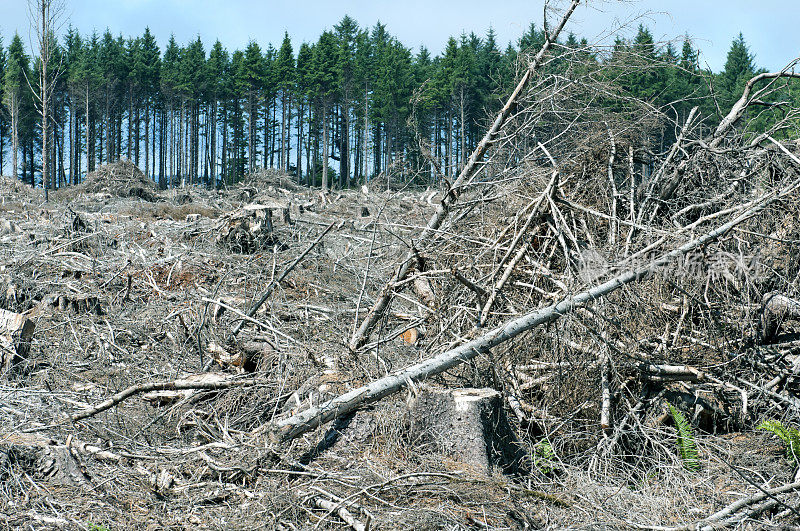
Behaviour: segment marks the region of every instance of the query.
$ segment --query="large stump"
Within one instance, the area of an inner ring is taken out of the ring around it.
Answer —
[[[492,389],[442,389],[425,386],[409,401],[409,433],[412,444],[450,457],[481,473],[490,474],[498,467],[506,471],[513,472],[519,470],[524,457],[503,410],[500,393]]]
[[[0,481],[5,481],[12,475],[19,472],[23,472],[40,479],[48,479],[52,484],[59,485],[91,488],[89,478],[79,457],[68,445],[61,445],[52,440],[37,434],[9,433],[0,437]]]
[[[763,297],[761,321],[761,338],[763,343],[770,343],[775,339],[784,323],[789,320],[800,320],[800,301],[788,297],[778,292],[772,292],[767,294]]]
[[[28,353],[35,326],[34,322],[28,319],[26,315],[4,310],[0,310],[0,375],[4,374],[16,363],[20,360],[26,358]]]

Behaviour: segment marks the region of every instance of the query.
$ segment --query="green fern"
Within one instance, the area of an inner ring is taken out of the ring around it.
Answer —
[[[677,445],[681,459],[685,468],[691,471],[695,471],[700,468],[698,458],[699,456],[691,424],[681,412],[671,404],[667,403],[669,410],[677,429],[678,433]]]
[[[533,452],[532,456],[534,465],[542,474],[550,474],[553,470],[553,462],[556,456],[552,446],[550,442],[543,439],[533,446]]]
[[[768,431],[779,437],[786,445],[786,455],[788,460],[793,463],[798,463],[800,460],[800,431],[794,428],[788,426],[784,426],[780,421],[774,420],[767,420],[756,428]]]

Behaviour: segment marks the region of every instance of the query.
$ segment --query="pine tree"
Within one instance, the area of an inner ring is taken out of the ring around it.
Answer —
[[[247,163],[246,148],[246,139],[243,108],[246,102],[245,96],[249,85],[247,67],[244,52],[237,50],[232,54],[231,63],[230,85],[231,103],[230,112],[231,142],[228,161],[229,173],[232,179],[237,180],[241,179],[244,175]]]
[[[284,38],[275,62],[275,74],[277,82],[277,86],[281,95],[281,158],[279,166],[281,170],[288,172],[289,160],[289,143],[291,112],[290,106],[291,92],[295,83],[295,65],[292,44],[287,32],[285,32]]]
[[[369,169],[369,136],[370,128],[369,124],[370,112],[370,92],[373,85],[374,74],[373,63],[373,50],[372,41],[368,30],[361,30],[356,36],[356,48],[354,66],[354,83],[358,88],[358,103],[355,112],[357,122],[358,148],[356,152],[356,170],[364,180],[368,179]]]
[[[250,41],[246,49],[244,57],[246,76],[246,84],[248,124],[248,167],[250,174],[255,171],[257,162],[258,136],[258,114],[264,82],[263,57],[260,46],[254,41]]]
[[[536,29],[535,23],[531,22],[527,30],[518,41],[518,45],[520,52],[535,53],[541,48],[545,41],[545,37],[544,32]]]
[[[7,65],[5,70],[3,88],[3,100],[10,115],[12,148],[12,177],[19,178],[18,154],[20,149],[20,136],[21,116],[23,108],[23,94],[27,86],[27,80],[30,76],[29,71],[29,60],[24,51],[24,47],[21,38],[15,33],[8,50]]]
[[[152,107],[155,113],[155,104],[158,96],[160,61],[160,51],[150,30],[147,26],[141,40],[140,50],[135,67],[141,89],[141,97],[144,103],[145,133],[145,156],[144,171],[146,175],[150,175],[149,171],[150,165],[150,140],[151,136],[150,125],[150,111]],[[153,146],[152,152],[153,162],[153,174],[155,174],[155,128],[156,120],[154,115],[152,136]]]
[[[162,157],[163,177],[160,184],[163,189],[176,177],[177,165],[175,115],[175,105],[181,89],[180,84],[180,61],[181,51],[172,34],[163,55],[160,83],[161,97],[165,106],[165,124],[166,132],[162,127],[162,137],[165,137]]]
[[[218,177],[223,177],[217,167],[217,157],[218,121],[220,114],[219,102],[225,99],[225,77],[228,66],[228,54],[218,39],[210,51],[206,67],[206,73],[208,77],[207,98],[210,104],[209,114],[210,124],[206,131],[209,138],[209,149],[210,177],[216,185]]]
[[[7,134],[9,126],[6,111],[3,107],[3,86],[5,81],[6,59],[6,53],[3,44],[2,36],[0,34],[0,175],[3,175],[4,165],[4,154]]]
[[[729,110],[738,98],[746,82],[755,75],[756,71],[754,63],[754,58],[750,53],[742,33],[740,32],[737,38],[732,42],[723,71],[717,76],[718,92],[718,103],[723,114]]]
[[[304,42],[299,48],[296,65],[295,88],[294,86],[295,97],[298,108],[297,127],[297,153],[296,170],[298,182],[303,182],[302,159],[303,155],[304,135],[304,126],[306,122],[306,118],[305,113],[312,83],[313,54],[313,50],[311,46]],[[306,150],[306,158],[310,154]]]
[[[322,126],[322,191],[327,191],[329,187],[329,171],[328,167],[329,151],[329,112],[337,87],[337,59],[338,53],[336,39],[333,33],[329,31],[324,31],[314,48],[313,61],[313,78],[312,93],[320,108],[319,118]]]
[[[199,175],[199,138],[201,105],[206,89],[205,51],[200,36],[185,48],[181,63],[185,87],[186,111],[186,143],[188,147],[186,151],[186,171],[190,183],[196,183]]]

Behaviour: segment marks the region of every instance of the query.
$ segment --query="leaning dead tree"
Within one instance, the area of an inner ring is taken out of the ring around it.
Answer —
[[[666,267],[679,258],[727,234],[736,226],[758,214],[773,203],[794,194],[800,187],[800,178],[783,187],[759,197],[734,211],[732,219],[700,237],[694,239],[640,267],[627,271],[586,291],[567,297],[559,303],[526,314],[440,355],[370,383],[301,413],[275,423],[269,430],[273,438],[278,441],[286,441],[312,430],[320,425],[400,390],[414,382],[418,382],[443,372],[486,352],[490,349],[502,344],[535,327],[549,323],[597,301],[628,284],[644,279],[660,268]],[[781,316],[787,311],[779,311]]]
[[[384,313],[391,299],[394,285],[405,280],[416,264],[420,250],[435,243],[439,236],[438,231],[447,218],[462,192],[462,188],[470,183],[475,177],[488,150],[500,140],[501,131],[514,110],[536,71],[542,64],[547,53],[557,39],[572,14],[580,3],[580,0],[572,0],[561,19],[552,31],[547,33],[545,41],[530,63],[516,87],[478,145],[472,153],[454,182],[447,187],[434,215],[430,219],[426,227],[415,240],[415,244],[398,267],[391,280],[386,283],[373,306],[351,338],[349,344],[350,350],[355,352],[364,344]]]

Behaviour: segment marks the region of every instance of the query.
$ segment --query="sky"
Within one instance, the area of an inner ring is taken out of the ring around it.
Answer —
[[[406,0],[297,0],[290,2],[267,0],[62,0],[64,5],[63,30],[69,23],[83,34],[110,29],[114,35],[140,35],[148,25],[163,49],[172,33],[182,45],[200,36],[208,50],[217,38],[230,50],[244,48],[251,39],[265,47],[269,43],[279,47],[285,30],[289,32],[296,53],[300,43],[316,41],[322,31],[331,28],[345,15],[350,15],[363,27],[371,27],[378,21],[386,24],[389,32],[416,52],[422,44],[434,54],[441,52],[448,37],[473,32],[483,37],[489,27],[493,28],[501,45],[516,41],[532,22],[542,27],[543,0]],[[676,40],[688,33],[702,53],[701,64],[717,71],[722,70],[731,41],[742,32],[758,66],[773,70],[779,69],[800,54],[800,3],[796,0],[669,0],[607,0],[583,2],[565,29],[590,41],[610,45],[614,34],[632,36],[640,22],[649,27],[658,41]],[[6,45],[17,30],[27,43],[30,39],[27,0],[0,0],[0,32]]]

